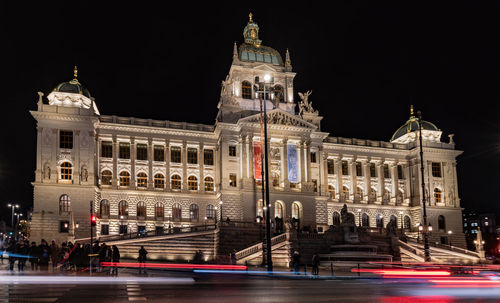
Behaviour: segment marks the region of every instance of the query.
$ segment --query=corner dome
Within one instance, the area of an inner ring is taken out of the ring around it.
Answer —
[[[59,84],[54,90],[56,92],[71,93],[83,95],[88,98],[91,98],[90,92],[85,88],[82,85],[76,78],[68,82],[64,82]]]
[[[413,106],[412,106],[409,120],[397,130],[393,135],[390,142],[397,143],[406,143],[415,139],[416,139],[415,131],[419,130],[419,123],[418,118],[414,116],[413,110]],[[442,133],[440,129],[434,124],[428,121],[422,120],[422,124],[423,134],[422,138],[433,141],[439,142]]]

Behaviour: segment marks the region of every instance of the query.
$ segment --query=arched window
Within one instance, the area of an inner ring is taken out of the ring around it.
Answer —
[[[161,202],[157,202],[155,205],[155,217],[158,218],[163,218],[164,216],[164,207],[162,203]]]
[[[401,205],[403,201],[403,192],[401,190],[397,190],[396,201],[396,205]]]
[[[299,202],[293,202],[292,205],[292,218],[295,219],[300,220],[301,218],[301,206]]]
[[[68,182],[72,180],[72,164],[68,162],[63,162],[60,167],[60,179],[64,181],[68,181]]]
[[[434,195],[435,203],[440,203],[442,200],[442,193],[440,189],[436,188],[434,190]]]
[[[281,102],[281,103],[285,102],[284,93],[283,87],[280,85],[275,85],[274,90],[274,97],[277,102]]]
[[[242,98],[247,99],[253,99],[252,94],[252,87],[251,83],[247,81],[243,81],[241,87],[242,94]]]
[[[439,215],[438,218],[438,228],[440,231],[444,231],[446,230],[446,226],[445,217],[443,215]]]
[[[263,202],[262,200],[258,200],[256,204],[256,217],[259,218],[263,218]]]
[[[328,185],[328,195],[329,199],[334,199],[335,197],[335,189],[333,185]]]
[[[205,187],[205,191],[210,191],[210,192],[214,191],[214,179],[212,177],[208,176],[204,178]]]
[[[341,202],[345,202],[348,198],[349,200],[349,188],[345,186],[343,186],[341,196]]]
[[[357,202],[359,202],[363,200],[363,189],[361,187],[357,187],[356,189],[355,200]]]
[[[163,189],[165,185],[165,178],[163,174],[162,174],[159,173],[154,175],[154,187],[159,189]]]
[[[207,219],[215,219],[217,214],[216,215],[216,210],[214,206],[210,204],[206,206],[206,215]]]
[[[369,221],[369,216],[365,213],[363,213],[362,216],[362,226],[364,227],[368,227],[370,226]]]
[[[101,174],[101,185],[112,185],[112,172],[109,170],[104,170]]]
[[[102,200],[101,200],[99,209],[101,218],[102,217],[105,216],[109,216],[110,214],[110,204],[108,200],[104,199]]]
[[[411,221],[410,217],[406,215],[404,218],[404,229],[410,229],[411,227]]]
[[[174,203],[172,206],[172,219],[178,221],[180,221],[182,217],[182,209],[180,204],[178,203]]]
[[[128,216],[128,204],[125,200],[121,200],[118,205],[119,211],[119,216]]]
[[[140,188],[147,188],[147,177],[146,173],[142,172],[137,174],[137,187]]]
[[[198,190],[198,181],[196,177],[197,176],[189,176],[188,179],[188,189],[191,190]]]
[[[64,194],[60,196],[59,203],[59,213],[66,213],[71,211],[71,205],[69,196],[65,194]]]
[[[376,201],[377,197],[377,193],[376,189],[372,187],[371,189],[370,187],[370,190],[368,202],[370,203],[374,203]]]
[[[383,228],[384,226],[384,219],[382,214],[377,214],[376,217],[376,227],[379,228]]]
[[[275,218],[279,218],[282,219],[283,217],[283,204],[281,202],[277,201],[276,203],[275,201]]]
[[[182,180],[180,176],[176,174],[173,174],[171,178],[171,189],[178,190],[182,189],[181,188],[181,186]]]
[[[189,208],[190,210],[190,220],[193,221],[198,221],[199,219],[199,208],[197,204],[191,204]]]
[[[333,215],[333,225],[340,225],[341,221],[340,214],[338,212],[334,212]]]
[[[140,201],[137,205],[137,216],[140,217],[146,217],[146,204],[144,202]]]
[[[383,204],[388,204],[390,200],[391,194],[391,193],[389,189],[385,189],[384,191],[383,198]]]
[[[272,183],[273,187],[279,187],[280,183],[280,178],[278,173],[274,172],[272,174]]]
[[[121,171],[119,175],[119,185],[123,187],[127,187],[130,186],[130,174],[126,171]]]
[[[398,226],[397,217],[395,215],[391,215],[390,217],[390,221],[394,220],[395,224],[396,222],[395,226]]]

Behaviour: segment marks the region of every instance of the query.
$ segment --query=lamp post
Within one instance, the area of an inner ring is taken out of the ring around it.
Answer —
[[[419,139],[420,152],[421,180],[422,194],[423,216],[423,220],[424,228],[423,232],[424,246],[425,262],[429,262],[431,261],[429,245],[428,232],[427,224],[426,201],[425,189],[424,168],[423,154],[422,133],[422,117],[421,110],[417,112],[418,117]],[[432,232],[432,226],[430,230]]]
[[[267,126],[266,103],[266,86],[269,85],[269,89],[268,92],[271,93],[272,87],[272,78],[268,73],[264,77],[264,82],[260,82],[259,77],[255,77],[256,93],[260,93],[259,98],[263,104],[262,110],[263,118],[264,140],[264,166],[263,170],[264,172],[263,187],[265,183],[265,198],[266,214],[265,218],[266,226],[266,241],[267,263],[267,269],[269,272],[273,272],[272,256],[271,249],[272,251],[271,242],[271,225],[270,202],[269,184],[268,161],[268,149]],[[261,96],[263,97],[261,100]]]
[[[19,204],[13,204],[10,203],[6,205],[11,208],[11,226],[14,227],[14,210],[17,208],[19,208]]]
[[[19,224],[19,217],[21,217],[24,215],[21,213],[15,213],[13,214],[17,217],[16,221],[16,225]]]

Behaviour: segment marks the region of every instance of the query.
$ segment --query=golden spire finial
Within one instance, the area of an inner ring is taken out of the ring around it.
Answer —
[[[74,67],[74,80],[78,80],[77,79],[78,70],[76,64]]]
[[[413,105],[411,105],[410,110],[410,115],[413,116],[414,116],[414,110]]]
[[[249,16],[249,22],[253,22],[253,18],[252,20],[253,15],[250,11]]]

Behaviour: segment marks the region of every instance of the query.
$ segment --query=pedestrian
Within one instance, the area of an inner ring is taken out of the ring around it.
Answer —
[[[18,271],[23,273],[28,251],[28,249],[25,245],[24,241],[21,239],[19,239],[18,244],[17,244],[15,249],[15,253],[17,257],[18,263]]]
[[[39,267],[41,271],[48,271],[49,262],[50,256],[51,250],[50,252],[50,247],[46,241],[47,240],[42,239],[39,248],[40,257],[39,258]]]
[[[14,255],[15,255],[15,244],[13,239],[11,239],[7,247],[6,251],[8,255],[9,265],[9,270],[12,272],[14,270],[14,266],[16,259]]]
[[[312,258],[312,275],[319,275],[319,271],[320,259],[319,255],[316,253],[315,253]]]
[[[234,265],[235,265],[237,261],[236,250],[233,249],[232,253],[231,254],[231,264]]]
[[[52,269],[54,270],[57,265],[59,260],[60,260],[60,256],[61,252],[58,245],[56,244],[55,240],[52,240],[50,246],[50,257],[52,264]],[[64,242],[63,244],[65,244]]]
[[[28,251],[29,259],[32,271],[37,271],[38,269],[39,250],[39,249],[36,244],[36,242],[32,241]]]
[[[98,253],[97,271],[100,272],[102,272],[102,268],[101,263],[104,262],[105,262],[106,257],[107,247],[105,243],[102,243],[101,246],[98,251],[95,252]]]
[[[118,264],[120,261],[120,253],[118,247],[115,245],[113,245],[112,248],[112,259],[113,265],[111,274],[117,276],[118,276]]]
[[[294,268],[294,274],[299,274],[300,256],[300,254],[297,250],[293,252],[292,260]]]
[[[146,249],[144,249],[144,245],[143,247],[142,245],[139,251],[139,255],[138,259],[139,263],[139,274],[143,273],[146,274],[146,269],[145,265],[147,257],[146,256],[148,253]]]

